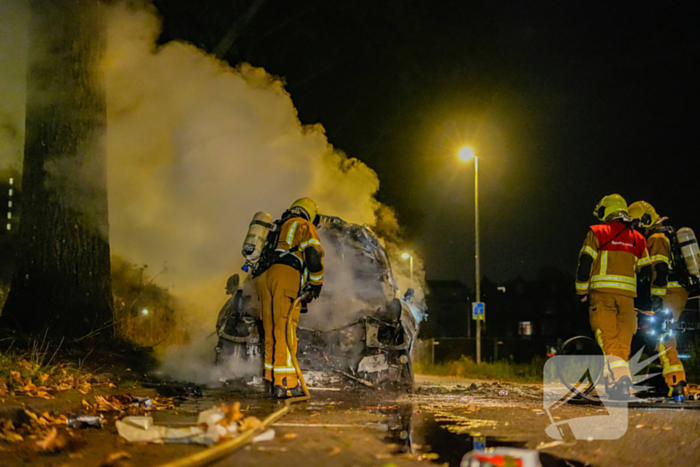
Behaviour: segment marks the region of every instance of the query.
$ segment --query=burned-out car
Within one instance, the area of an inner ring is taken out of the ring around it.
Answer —
[[[322,216],[318,231],[325,251],[326,272],[321,297],[309,304],[309,312],[301,315],[297,333],[299,340],[298,360],[309,386],[329,385],[350,379],[369,386],[395,386],[399,388],[411,388],[413,383],[413,372],[410,357],[412,346],[418,331],[417,322],[410,307],[412,289],[401,298],[387,253],[369,227],[348,223],[336,217]],[[226,365],[231,369],[231,379],[240,378],[235,368],[258,364],[262,375],[263,341],[264,337],[254,279],[246,279],[240,285],[237,276],[232,276],[226,288],[231,297],[221,310],[217,322],[218,344],[216,348],[216,363]]]

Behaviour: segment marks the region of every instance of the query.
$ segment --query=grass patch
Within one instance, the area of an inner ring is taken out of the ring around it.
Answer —
[[[536,358],[529,363],[524,364],[511,362],[503,360],[492,363],[485,362],[478,364],[472,359],[462,355],[459,360],[431,365],[418,361],[414,365],[414,371],[419,374],[456,377],[529,383],[542,383],[543,370],[546,359],[542,358]]]
[[[91,375],[83,371],[81,367],[56,362],[55,358],[61,344],[50,352],[48,343],[35,341],[31,349],[23,351],[19,350],[0,352],[0,398],[8,395],[23,394],[33,397],[50,398],[50,392],[74,389],[87,393],[90,389],[89,379]]]

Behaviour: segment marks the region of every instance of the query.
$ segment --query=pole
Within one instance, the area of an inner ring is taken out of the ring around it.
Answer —
[[[410,280],[412,284],[413,276],[413,256],[412,254],[409,258],[410,270]]]
[[[476,297],[476,303],[481,302],[480,289],[480,248],[479,225],[478,184],[478,158],[476,155],[474,159],[475,161],[475,275]],[[476,360],[477,364],[481,363],[481,319],[477,319],[476,324]]]

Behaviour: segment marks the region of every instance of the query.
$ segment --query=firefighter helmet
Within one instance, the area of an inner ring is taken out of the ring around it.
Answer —
[[[290,206],[290,211],[294,211],[294,208],[302,208],[309,217],[308,221],[314,222],[318,214],[319,209],[316,203],[312,199],[305,197],[297,200]]]
[[[621,195],[617,194],[612,194],[602,198],[596,207],[593,214],[600,220],[605,222],[618,217],[628,217],[628,212],[627,203]]]
[[[629,215],[634,219],[638,219],[643,227],[650,227],[657,223],[659,216],[652,205],[645,201],[639,201],[629,205]]]

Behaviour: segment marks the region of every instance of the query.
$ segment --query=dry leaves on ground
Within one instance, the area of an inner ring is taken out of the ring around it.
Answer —
[[[0,381],[0,396],[25,395],[31,397],[50,399],[54,398],[53,393],[73,389],[83,394],[87,394],[92,391],[92,385],[88,380],[93,376],[89,374],[80,375],[71,373],[61,365],[48,368],[22,359],[12,365],[9,379]]]
[[[123,451],[119,451],[109,455],[105,460],[99,467],[133,467],[133,463],[131,461],[131,456],[127,452]]]

